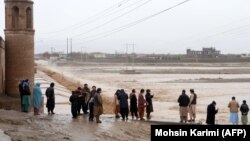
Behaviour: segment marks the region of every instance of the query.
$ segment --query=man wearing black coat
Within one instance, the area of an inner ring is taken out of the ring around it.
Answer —
[[[126,93],[125,92],[122,88],[121,91],[121,92],[119,96],[118,97],[118,98],[120,102],[120,113],[122,117],[122,120],[125,120],[125,116],[127,121],[128,119],[128,111],[129,113],[128,104],[128,94]]]
[[[243,102],[240,108],[241,114],[242,115],[241,118],[242,125],[247,125],[248,120],[248,116],[249,108],[246,102],[246,100],[243,100]]]
[[[51,83],[49,88],[47,88],[45,93],[47,98],[47,102],[46,106],[48,109],[48,114],[54,114],[55,100],[54,87],[54,83]]]
[[[135,89],[133,89],[131,94],[130,95],[130,110],[132,117],[133,120],[135,115],[136,119],[138,119],[138,113],[137,102],[137,98]]]
[[[188,96],[187,94],[186,96],[186,91],[184,90],[182,90],[182,94],[179,96],[178,101],[180,109],[179,108],[180,112],[180,121],[181,123],[185,122],[185,123],[187,122],[188,108],[188,107],[190,100]]]
[[[219,110],[215,108],[216,104],[216,103],[214,100],[212,103],[208,105],[207,110],[207,114],[206,123],[210,125],[215,125],[215,115],[216,115],[218,111]]]
[[[147,118],[148,119],[152,118],[150,117],[150,113],[153,112],[153,106],[152,99],[154,96],[155,95],[151,95],[150,89],[147,89],[146,92],[145,98],[147,102],[146,108]]]
[[[69,100],[71,103],[71,112],[73,117],[71,118],[77,118],[78,103],[78,96],[76,92],[74,91],[72,91],[72,95],[71,95]]]

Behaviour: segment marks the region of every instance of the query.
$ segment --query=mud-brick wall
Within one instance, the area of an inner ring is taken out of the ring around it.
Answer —
[[[2,38],[1,36],[0,39],[0,94],[1,96],[4,92],[5,82],[5,44],[3,39]]]

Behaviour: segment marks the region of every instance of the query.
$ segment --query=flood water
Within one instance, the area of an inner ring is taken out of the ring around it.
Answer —
[[[108,96],[112,99],[113,95],[117,89],[124,89],[129,94],[132,89],[136,89],[137,94],[141,88],[147,89],[151,89],[152,94],[154,94],[153,102],[154,106],[153,119],[158,120],[179,121],[179,116],[177,99],[184,88],[189,96],[189,89],[194,89],[198,96],[197,111],[197,120],[204,122],[206,117],[206,106],[215,100],[219,109],[219,113],[215,116],[218,123],[229,123],[229,110],[227,106],[232,96],[235,96],[240,105],[244,99],[250,102],[250,74],[237,72],[239,74],[166,74],[152,74],[154,73],[146,74],[122,74],[114,72],[112,70],[120,70],[124,68],[123,66],[90,66],[92,67],[85,66],[51,66],[45,65],[49,68],[60,73],[64,76],[80,82],[81,84],[88,83],[90,86],[95,85],[103,89],[103,95]],[[194,71],[205,70],[227,69],[230,70],[239,69],[239,67],[200,67],[196,68],[190,67],[160,67],[148,66],[146,67],[136,67],[137,70],[147,69],[148,71],[157,69],[162,70],[172,69],[178,71],[178,69],[194,69]],[[60,94],[57,102],[63,105],[58,112],[70,114],[68,106],[64,107],[66,102],[68,104],[68,97],[70,92],[65,89],[60,90]],[[250,69],[249,67],[244,67],[244,69]],[[105,70],[111,70],[110,72],[106,72]],[[224,80],[222,82],[217,80]]]

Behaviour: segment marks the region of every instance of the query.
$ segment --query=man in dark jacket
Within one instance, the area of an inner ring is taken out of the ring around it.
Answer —
[[[55,100],[54,87],[54,83],[51,83],[49,88],[47,88],[45,93],[47,98],[47,102],[46,106],[48,109],[48,114],[54,114]]]
[[[243,125],[247,125],[248,120],[248,116],[249,108],[247,104],[246,105],[246,100],[243,100],[243,103],[240,108],[241,113],[242,117],[241,115],[241,120]]]
[[[130,110],[132,117],[133,120],[135,115],[136,119],[138,119],[138,115],[137,100],[136,91],[137,90],[133,89],[131,94],[130,95]]]
[[[24,92],[23,87],[24,80],[22,80],[21,82],[20,80],[19,86],[18,84],[20,96],[21,102],[21,111],[24,112],[23,99],[23,94],[24,96],[23,92],[24,94],[23,90]]]
[[[119,96],[118,97],[118,98],[120,102],[120,111],[122,118],[122,120],[125,120],[125,116],[128,121],[128,94],[126,93],[125,92],[122,88],[121,91],[121,92]]]
[[[81,113],[81,109],[84,109],[84,104],[85,106],[84,101],[84,97],[82,92],[82,88],[80,87],[79,86],[75,92],[78,96],[78,103],[77,112],[79,116]]]
[[[78,103],[78,94],[74,91],[72,91],[72,95],[71,95],[69,100],[71,103],[71,112],[73,117],[71,118],[77,118]]]
[[[216,103],[214,100],[212,103],[208,105],[207,110],[207,114],[206,123],[210,125],[214,125],[215,123],[215,115],[216,115],[218,111],[219,110],[215,108],[216,104]]]
[[[146,107],[147,119],[148,119],[152,118],[150,117],[150,113],[153,112],[153,106],[152,99],[154,96],[155,95],[151,95],[150,89],[147,89],[146,92],[145,98],[147,102]]]
[[[188,107],[190,100],[188,96],[187,94],[186,96],[186,91],[184,90],[182,90],[182,94],[179,96],[178,101],[180,109],[179,108],[180,112],[180,121],[181,123],[185,122],[185,123],[187,122],[188,108]]]

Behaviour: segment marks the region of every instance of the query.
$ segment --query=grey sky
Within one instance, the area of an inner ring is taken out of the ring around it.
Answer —
[[[250,53],[250,0],[192,0],[180,6],[152,18],[129,28],[120,31],[102,38],[107,33],[111,33],[115,29],[156,13],[185,0],[34,0],[35,4],[34,6],[35,38],[35,51],[38,52],[50,51],[51,46],[57,51],[62,51],[66,52],[66,37],[73,38],[73,51],[79,51],[81,50],[90,52],[97,51],[114,53],[115,51],[120,52],[125,52],[125,43],[135,43],[135,52],[142,53],[185,53],[187,48],[196,49],[200,49],[204,46],[213,46],[225,53]],[[4,1],[2,0],[0,4],[0,35],[4,36],[3,32],[4,26]],[[133,50],[129,47],[129,53]]]

